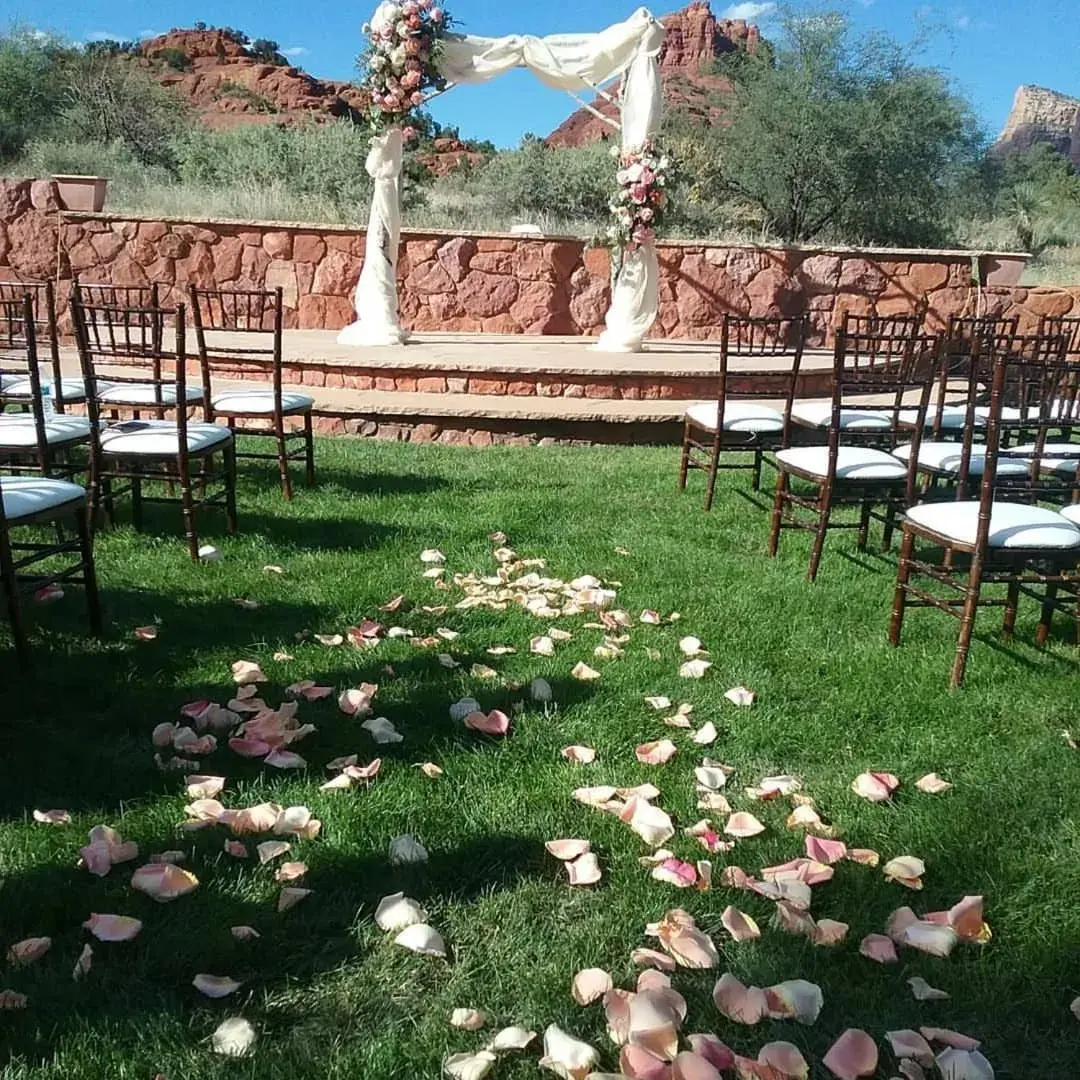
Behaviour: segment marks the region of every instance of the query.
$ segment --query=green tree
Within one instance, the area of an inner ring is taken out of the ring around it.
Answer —
[[[17,29],[0,37],[0,158],[6,159],[17,155],[31,138],[39,134],[61,108],[63,100],[62,69],[72,52],[59,41],[29,30]]]
[[[270,39],[260,39],[253,40],[248,49],[249,55],[260,62],[277,66],[288,66],[289,61],[280,51],[278,43]]]
[[[737,53],[722,65],[734,84],[726,124],[715,131],[715,184],[756,210],[768,230],[791,242],[828,236],[863,242],[922,244],[942,242],[948,232],[950,199],[963,168],[977,157],[981,142],[969,105],[937,70],[915,65],[910,51],[882,34],[856,36],[846,16],[836,12],[781,13],[779,38],[772,47],[757,54]]]

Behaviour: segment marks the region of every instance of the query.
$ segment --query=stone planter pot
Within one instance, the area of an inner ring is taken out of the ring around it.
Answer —
[[[1029,258],[1026,254],[1010,254],[986,253],[979,256],[979,275],[981,283],[986,286],[1014,287],[1019,284]]]
[[[61,174],[51,177],[56,182],[58,198],[62,209],[80,212],[99,212],[104,208],[108,181],[106,177],[87,175],[65,175]]]

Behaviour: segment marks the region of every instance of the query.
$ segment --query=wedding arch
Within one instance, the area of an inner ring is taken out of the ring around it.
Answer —
[[[624,153],[648,144],[659,132],[662,103],[658,58],[665,30],[646,8],[639,8],[630,18],[597,33],[491,38],[446,32],[440,36],[433,63],[447,89],[457,84],[485,82],[519,66],[530,69],[545,85],[571,93],[596,92],[614,76],[622,76],[617,99],[619,121],[601,117],[617,129]],[[399,321],[396,272],[401,223],[401,180],[403,133],[401,124],[395,122],[374,137],[364,166],[374,182],[362,271],[355,292],[356,320],[341,331],[338,342],[353,345],[387,345],[403,343],[406,335]],[[657,314],[659,266],[651,234],[640,242],[627,244],[618,254],[609,310],[597,348],[609,351],[638,351]],[[407,25],[397,20],[421,9],[427,21],[437,0],[383,0],[372,18],[372,32]],[[402,91],[414,106],[420,94]]]

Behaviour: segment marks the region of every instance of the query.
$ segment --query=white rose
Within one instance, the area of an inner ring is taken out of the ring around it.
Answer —
[[[616,180],[618,184],[623,185],[627,184],[629,181],[629,175],[627,170],[619,170],[616,175]]]
[[[387,62],[385,57],[377,54],[372,56],[369,66],[376,71],[380,71],[385,67]]]
[[[404,70],[406,55],[404,45],[398,45],[390,54],[390,59],[394,72],[400,75]]]
[[[640,180],[643,170],[643,166],[639,163],[635,162],[628,167],[625,171],[627,178],[627,182],[632,183],[636,183]]]
[[[393,25],[400,16],[400,7],[389,0],[384,0],[377,8],[371,19],[371,29],[376,32],[380,32],[385,28]]]
[[[670,162],[667,156],[660,157],[659,166],[660,170],[667,170],[670,166]]]

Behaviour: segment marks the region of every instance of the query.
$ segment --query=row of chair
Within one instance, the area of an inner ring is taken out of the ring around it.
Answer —
[[[315,483],[311,397],[285,391],[282,384],[282,293],[259,291],[190,289],[189,302],[169,309],[156,305],[157,289],[73,284],[70,307],[79,361],[78,378],[62,370],[53,291],[49,282],[0,286],[0,460],[0,558],[0,577],[20,659],[28,658],[18,602],[28,592],[64,582],[85,584],[93,632],[102,625],[94,570],[92,537],[101,512],[112,524],[118,498],[130,494],[134,526],[141,527],[145,502],[179,503],[191,559],[200,559],[196,513],[211,507],[223,508],[229,533],[236,531],[236,459],[240,456],[277,460],[285,498],[293,496],[289,464],[302,460],[308,487]],[[269,374],[270,382],[215,388],[215,377],[222,366],[228,372]],[[275,453],[236,448],[236,434],[267,437],[275,442]],[[10,536],[11,527],[57,523],[54,540],[39,530],[17,544]],[[188,317],[196,330],[198,382],[188,383]]]
[[[858,529],[857,547],[864,551],[873,519],[883,522],[886,551],[900,516],[904,533],[890,639],[898,644],[906,606],[936,606],[961,617],[961,632],[952,677],[953,686],[962,682],[977,606],[1004,605],[1006,634],[1012,633],[1020,593],[1037,594],[1044,606],[1037,639],[1045,641],[1054,607],[1076,607],[1080,544],[1080,443],[1073,441],[1073,428],[1080,426],[1080,320],[1045,320],[1035,335],[1018,335],[1013,319],[953,320],[941,335],[925,336],[916,318],[847,317],[838,329],[832,363],[832,393],[827,401],[801,402],[795,397],[807,326],[803,320],[726,319],[722,332],[718,400],[688,408],[679,481],[683,488],[691,466],[707,470],[706,508],[710,506],[719,468],[750,468],[756,489],[765,461],[778,470],[768,538],[770,554],[776,555],[783,530],[800,527],[814,532],[807,577],[817,578],[827,532],[838,527]],[[730,363],[739,356],[774,356],[778,371],[746,381]],[[778,409],[747,397],[761,398],[763,378],[782,386],[785,403]],[[927,575],[952,594],[943,597],[913,582]],[[1006,596],[987,599],[979,591],[987,583],[1005,584]],[[921,541],[938,546],[941,558],[915,554]],[[858,507],[856,520],[834,516],[840,506]]]

